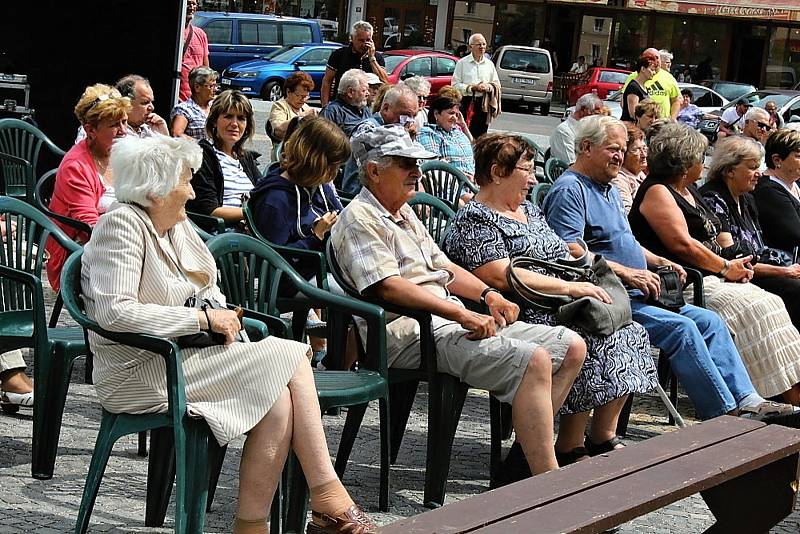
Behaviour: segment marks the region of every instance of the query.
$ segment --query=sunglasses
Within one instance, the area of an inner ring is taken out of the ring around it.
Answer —
[[[760,121],[757,121],[757,127],[762,130],[766,131],[770,131],[772,128],[771,124],[764,123]]]

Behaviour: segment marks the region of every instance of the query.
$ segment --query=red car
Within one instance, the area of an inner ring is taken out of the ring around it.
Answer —
[[[452,76],[458,57],[445,53],[421,50],[393,50],[391,51],[383,52],[389,84],[395,84],[402,80],[414,75],[426,77],[431,84],[431,94],[435,95],[442,86],[451,84]]]
[[[569,105],[575,105],[578,98],[588,93],[595,92],[602,101],[607,98],[609,94],[620,89],[624,84],[631,71],[618,69],[597,67],[594,67],[587,70],[578,81],[577,84],[569,88],[568,93],[568,97]]]

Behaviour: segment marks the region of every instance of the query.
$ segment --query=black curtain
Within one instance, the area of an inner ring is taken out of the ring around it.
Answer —
[[[83,0],[76,2],[57,0],[1,0],[3,5],[0,17],[0,73],[27,74],[30,87],[30,105],[35,111],[34,117],[39,128],[59,146],[65,150],[72,146],[79,125],[72,110],[86,86],[100,82],[112,85],[125,74],[139,74],[150,80],[155,97],[156,112],[167,120],[173,99],[176,60],[183,0]],[[8,95],[7,90],[0,88],[0,105]]]

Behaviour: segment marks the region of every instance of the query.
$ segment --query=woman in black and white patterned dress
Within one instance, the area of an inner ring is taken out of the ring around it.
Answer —
[[[533,172],[533,153],[522,138],[501,134],[483,136],[475,145],[476,179],[481,188],[474,200],[459,210],[445,240],[445,251],[452,260],[471,271],[486,283],[501,290],[507,290],[506,271],[511,257],[530,256],[551,262],[569,253],[567,246],[548,225],[541,211],[525,199],[527,192],[536,182]],[[581,373],[576,380],[562,408],[556,449],[560,464],[569,463],[585,456],[610,451],[623,445],[616,435],[617,420],[629,394],[648,392],[656,386],[656,375],[646,331],[640,324],[633,323],[608,336],[591,335],[572,324],[565,325],[582,334],[587,344],[587,356]],[[590,296],[604,300],[609,296],[600,288],[588,283],[570,283],[539,273],[525,275],[526,283],[546,292],[576,297]],[[555,314],[531,308],[521,308],[521,318],[527,322],[554,325],[556,321]],[[583,436],[590,410],[594,410],[593,422],[584,443]]]

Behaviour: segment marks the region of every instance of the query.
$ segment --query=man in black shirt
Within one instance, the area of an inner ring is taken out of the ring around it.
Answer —
[[[351,33],[351,41],[350,46],[337,49],[330,55],[321,85],[321,103],[323,107],[335,96],[338,83],[343,73],[356,67],[367,73],[373,73],[378,76],[383,83],[388,83],[388,78],[384,69],[385,64],[382,54],[376,52],[374,43],[372,39],[373,31],[372,25],[364,20],[354,23]]]

